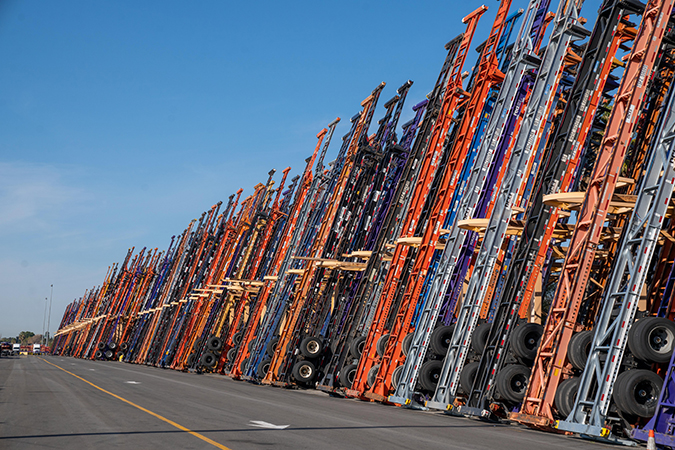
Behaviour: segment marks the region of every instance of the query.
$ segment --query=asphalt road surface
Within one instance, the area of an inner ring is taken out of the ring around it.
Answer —
[[[350,399],[332,398],[322,392],[307,390],[290,390],[234,381],[224,376],[192,374],[115,362],[101,362],[61,357],[24,356],[0,359],[0,449],[96,449],[119,448],[148,449],[227,449],[238,450],[268,448],[291,449],[383,449],[404,448],[418,450],[442,449],[555,450],[621,448],[576,438],[544,433],[513,425],[493,425],[478,420],[453,417],[437,412],[416,411]]]

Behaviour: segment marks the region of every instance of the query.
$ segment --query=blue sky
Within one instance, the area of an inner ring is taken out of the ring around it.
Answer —
[[[388,82],[379,104],[394,96],[396,88],[409,79],[414,80],[401,124],[412,116],[410,108],[431,90],[446,54],[443,45],[464,30],[461,18],[479,6],[480,2],[436,1],[247,2],[109,1],[1,1],[0,6],[0,197],[0,336],[14,336],[24,329],[42,333],[45,300],[54,284],[51,330],[56,330],[66,305],[103,281],[108,266],[123,259],[130,246],[166,249],[172,235],[180,233],[201,212],[243,187],[247,196],[256,183],[265,181],[268,170],[292,167],[290,177],[299,173],[315,145],[317,132],[337,116],[343,117],[327,159],[335,156],[341,139],[360,103],[380,81]],[[486,39],[499,3],[489,0],[472,47]],[[587,1],[583,12],[591,28],[600,1]],[[526,0],[515,0],[510,11],[526,7]],[[477,56],[473,49],[465,69],[470,70]]]

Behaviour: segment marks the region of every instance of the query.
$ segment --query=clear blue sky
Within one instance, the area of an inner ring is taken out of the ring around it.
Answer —
[[[51,330],[56,330],[66,305],[103,281],[108,266],[123,259],[130,246],[166,249],[172,235],[180,233],[201,212],[243,187],[247,196],[256,183],[265,181],[269,169],[292,167],[290,177],[299,173],[314,147],[316,133],[338,115],[343,118],[327,157],[332,160],[359,104],[379,82],[387,82],[380,104],[389,99],[406,79],[414,80],[401,124],[412,115],[410,108],[431,90],[446,54],[443,45],[464,30],[461,18],[479,6],[480,2],[441,1],[239,2],[211,1],[1,1],[0,6],[0,289],[0,336],[14,336],[24,329],[42,333],[45,300],[54,284]],[[482,18],[472,48],[486,38],[499,3],[485,0],[489,10]],[[584,6],[589,29],[595,21],[599,0],[592,0]],[[526,0],[514,0],[511,11],[527,6]],[[470,70],[476,55],[473,50],[465,69]]]

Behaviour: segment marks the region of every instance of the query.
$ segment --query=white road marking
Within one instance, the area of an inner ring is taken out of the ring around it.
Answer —
[[[291,425],[275,425],[267,422],[261,421],[254,421],[252,419],[248,425],[257,427],[273,429],[284,429],[290,426]]]
[[[141,384],[140,382],[134,381],[127,381],[124,383],[129,384]]]

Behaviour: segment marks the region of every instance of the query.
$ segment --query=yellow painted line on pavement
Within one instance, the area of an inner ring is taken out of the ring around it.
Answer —
[[[173,426],[198,438],[222,450],[231,450],[231,449],[199,433],[193,431],[175,422],[136,404],[102,388],[75,374],[66,370],[59,366],[48,361],[41,357],[39,358],[45,362],[63,371],[84,382],[101,391],[126,403],[159,419]]]

